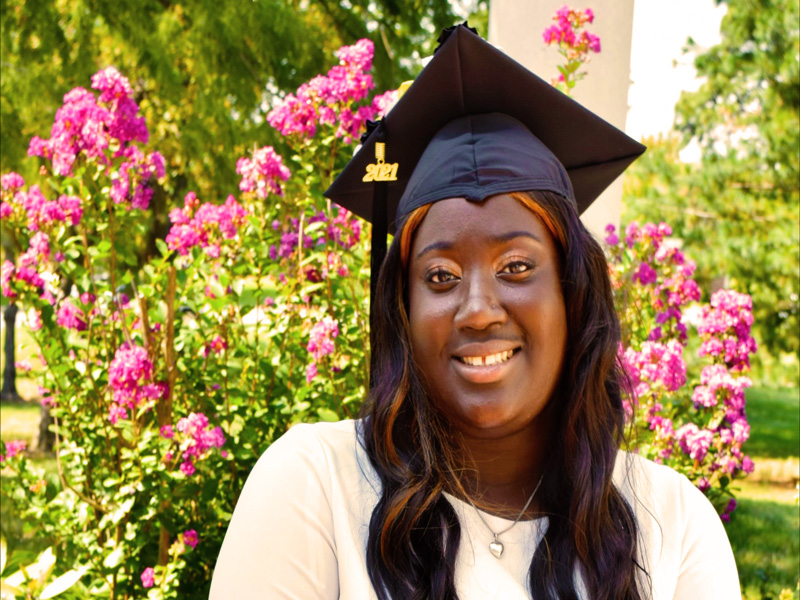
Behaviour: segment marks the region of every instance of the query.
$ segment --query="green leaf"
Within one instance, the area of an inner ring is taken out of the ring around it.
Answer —
[[[118,546],[110,553],[109,553],[103,561],[103,566],[112,569],[116,568],[122,561],[123,557],[123,546]]]
[[[85,565],[78,569],[74,569],[67,572],[60,576],[42,590],[40,597],[39,595],[40,600],[46,600],[57,596],[66,591],[79,581],[82,576],[88,571],[89,567]]]
[[[329,409],[325,408],[320,408],[316,410],[319,417],[322,421],[333,422],[337,422],[341,419],[335,412]]]

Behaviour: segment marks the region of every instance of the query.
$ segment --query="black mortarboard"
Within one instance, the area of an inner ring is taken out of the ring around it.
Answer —
[[[377,226],[373,214],[374,183],[364,181],[368,165],[376,163],[376,142],[384,143],[385,165],[396,164],[395,180],[386,182],[385,214],[391,219],[387,227],[391,233],[399,219],[421,204],[452,197],[470,197],[477,200],[502,192],[547,189],[572,198],[581,214],[646,148],[550,85],[461,24],[447,32],[432,59],[324,194],[335,202]],[[561,181],[560,165],[568,176],[569,182]]]
[[[431,60],[392,109],[363,140],[363,145],[324,195],[373,224],[372,273],[377,274],[385,252],[386,237],[405,216],[419,206],[447,198],[464,197],[478,201],[497,194],[515,191],[544,190],[557,192],[575,204],[581,214],[646,148],[579,104],[476,35],[467,26],[459,25],[442,33],[440,44]]]

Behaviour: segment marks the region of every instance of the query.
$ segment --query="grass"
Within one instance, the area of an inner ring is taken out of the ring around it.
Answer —
[[[800,515],[795,501],[796,489],[790,486],[779,486],[760,483],[743,483],[741,492],[737,496],[739,505],[726,529],[735,555],[744,599],[757,600],[777,599],[783,589],[796,590],[793,598],[797,598],[798,572],[800,565],[800,540],[797,535],[800,528]]]
[[[747,414],[751,429],[751,436],[745,446],[746,452],[752,456],[775,459],[800,458],[800,392],[798,388],[786,389],[752,388],[747,391]]]
[[[32,447],[35,438],[38,431],[41,409],[39,403],[35,402],[28,402],[20,404],[0,404],[0,437],[3,441],[18,440],[24,440],[28,442],[28,448]]]

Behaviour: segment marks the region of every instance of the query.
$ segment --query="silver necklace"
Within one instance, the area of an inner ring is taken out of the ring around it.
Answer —
[[[499,536],[511,530],[519,521],[530,505],[540,486],[543,480],[543,475],[542,475],[532,493],[529,497],[525,505],[511,525],[499,532],[495,532],[489,525],[471,499],[467,496],[468,502],[475,510],[480,519],[493,536],[493,540],[489,545],[489,549],[491,553],[495,558],[500,559],[504,551],[504,547],[503,543],[499,541]]]

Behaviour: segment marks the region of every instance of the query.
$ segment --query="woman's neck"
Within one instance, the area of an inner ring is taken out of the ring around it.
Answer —
[[[490,513],[509,518],[515,519],[525,505],[540,479],[546,464],[546,454],[545,449],[550,447],[549,441],[537,432],[526,429],[515,434],[498,439],[476,438],[463,437],[462,442],[465,455],[464,464],[468,467],[464,472],[462,483],[464,489],[474,504]],[[526,511],[525,518],[532,518],[538,514],[537,504],[535,497]]]

